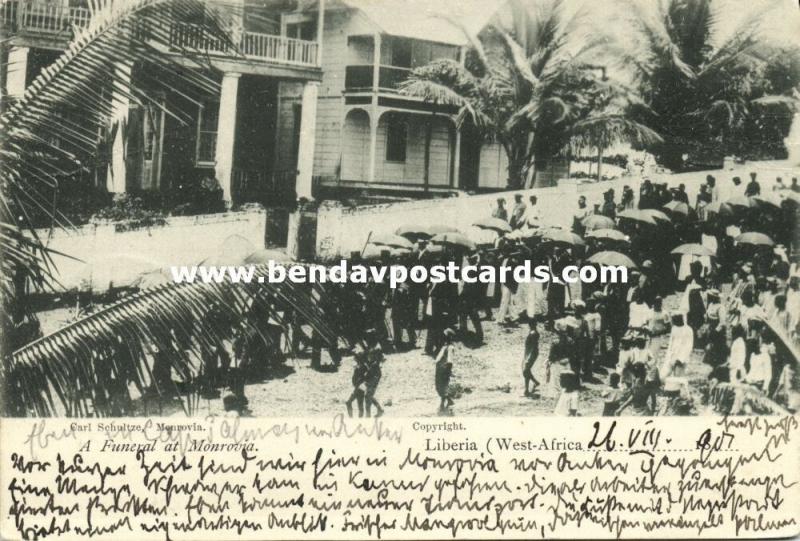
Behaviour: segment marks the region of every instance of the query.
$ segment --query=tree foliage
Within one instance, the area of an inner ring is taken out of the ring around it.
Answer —
[[[62,55],[33,81],[19,100],[4,103],[0,117],[0,190],[0,242],[2,246],[3,345],[1,371],[5,413],[16,415],[107,415],[120,412],[118,399],[128,396],[129,385],[162,393],[171,391],[158,386],[174,374],[189,385],[202,373],[202,356],[238,332],[267,343],[276,339],[263,331],[270,317],[286,332],[285,313],[299,314],[327,343],[336,340],[323,316],[321,298],[290,284],[250,289],[228,284],[169,284],[146,290],[69,325],[52,334],[30,341],[30,332],[20,332],[25,325],[25,296],[30,287],[43,289],[58,283],[45,240],[37,237],[30,215],[50,215],[53,227],[66,227],[51,204],[63,180],[108,164],[110,142],[125,125],[120,106],[127,102],[154,107],[183,122],[191,121],[190,111],[165,104],[157,98],[178,80],[187,86],[212,94],[220,92],[218,84],[202,52],[179,47],[170,38],[174,23],[189,20],[209,36],[227,43],[234,53],[237,46],[230,37],[230,17],[236,15],[233,6],[223,15],[196,0],[96,0],[91,3],[91,20],[86,28],[73,28],[74,37]],[[156,355],[165,363],[168,377],[160,379],[152,374]],[[135,64],[155,67],[130,77]],[[167,72],[172,77],[162,79],[156,74]]]
[[[486,140],[495,140],[503,146],[508,157],[509,187],[523,186],[534,164],[545,165],[552,158],[575,147],[606,145],[621,138],[651,143],[659,140],[658,134],[627,117],[628,105],[637,101],[635,95],[617,81],[607,78],[604,69],[596,67],[591,61],[603,45],[603,39],[586,31],[585,11],[572,12],[566,2],[555,0],[514,4],[516,10],[514,28],[491,26],[478,36],[469,36],[471,45],[464,64],[451,60],[438,60],[415,70],[402,88],[403,92],[440,104],[453,105],[460,107],[459,122],[473,122]]]
[[[651,147],[660,163],[672,169],[684,167],[683,155],[688,154],[690,161],[698,163],[720,162],[723,156],[732,154],[752,158],[782,158],[782,140],[787,134],[793,112],[792,89],[800,85],[799,49],[794,47],[777,47],[770,45],[763,29],[763,13],[752,13],[734,30],[723,34],[718,7],[710,0],[661,0],[626,4],[633,33],[625,36],[626,43],[620,56],[632,71],[637,87],[651,111],[636,116],[664,137],[663,143]]]

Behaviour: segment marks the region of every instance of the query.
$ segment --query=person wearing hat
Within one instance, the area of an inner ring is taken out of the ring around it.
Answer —
[[[492,218],[500,219],[504,221],[508,221],[508,212],[505,206],[505,199],[501,197],[497,199],[497,206],[492,213]]]
[[[603,193],[604,200],[600,214],[612,219],[616,219],[616,204],[614,200],[614,189],[610,189]]]
[[[746,186],[744,195],[748,197],[758,196],[761,192],[760,185],[757,180],[757,172],[751,172],[750,175],[751,180]]]
[[[514,204],[509,222],[512,229],[520,229],[524,224],[524,218],[526,210],[526,206],[523,200],[523,195],[518,193],[514,195]]]
[[[683,312],[675,311],[671,315],[672,323],[672,327],[666,355],[660,371],[661,380],[664,380],[671,373],[675,363],[679,361],[685,365],[690,361],[691,356],[694,346],[694,334],[692,328],[685,324]]]
[[[720,200],[720,195],[719,188],[716,184],[716,180],[714,176],[707,174],[706,181],[707,190],[710,196],[710,202],[715,202]]]
[[[580,381],[590,381],[593,377],[593,344],[589,325],[585,318],[586,306],[584,302],[580,300],[576,300],[571,303],[570,307],[573,312],[575,323],[573,334],[572,347],[570,353],[570,366],[572,371],[578,376]]]
[[[789,336],[793,336],[792,320],[792,316],[787,309],[787,305],[786,294],[780,293],[774,296],[774,309],[769,319],[770,323],[775,327],[785,332]]]
[[[447,413],[454,403],[450,391],[450,382],[452,377],[452,373],[454,357],[454,349],[453,342],[456,333],[453,329],[449,328],[443,332],[444,343],[437,356],[435,367],[435,388],[437,393],[440,398],[439,413],[442,414]]]
[[[585,232],[585,228],[582,222],[587,216],[591,215],[591,211],[587,206],[586,197],[583,195],[579,195],[577,207],[573,215],[572,231],[578,235],[583,236]]]
[[[628,383],[632,382],[631,377],[631,369],[636,361],[636,353],[634,349],[634,338],[633,334],[629,332],[624,335],[620,340],[619,347],[619,356],[615,367],[616,371],[621,377],[624,382]]]
[[[638,205],[638,209],[647,209],[655,207],[653,200],[654,194],[654,187],[651,180],[648,178],[644,178],[642,183],[640,187],[640,191]]]
[[[750,368],[745,377],[745,382],[768,394],[773,375],[772,370],[772,357],[771,352],[774,353],[774,344],[771,337],[769,339],[766,335],[762,335],[761,339],[756,339],[752,340],[751,353],[749,362]]]

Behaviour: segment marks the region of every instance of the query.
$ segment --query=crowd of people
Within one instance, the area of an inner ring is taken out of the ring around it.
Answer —
[[[509,223],[509,232],[499,230],[495,243],[472,250],[446,245],[431,251],[425,239],[415,238],[415,251],[388,256],[392,263],[467,261],[473,264],[516,265],[529,258],[533,264],[548,264],[555,275],[568,264],[584,264],[597,252],[611,250],[626,254],[635,262],[628,284],[507,283],[503,284],[403,284],[393,292],[379,283],[369,286],[381,292],[363,293],[360,312],[345,304],[351,322],[364,321],[373,341],[356,357],[357,365],[373,363],[387,351],[415,348],[417,331],[425,332],[424,351],[436,360],[435,385],[442,413],[450,411],[454,394],[447,391],[452,375],[458,371],[453,340],[462,340],[470,347],[480,347],[484,339],[482,318],[506,327],[527,324],[522,373],[526,396],[536,397],[541,383],[534,375],[538,362],[557,395],[555,414],[576,415],[580,412],[580,394],[586,383],[606,382],[604,414],[688,414],[696,407],[685,375],[692,360],[709,365],[709,382],[724,382],[755,390],[787,408],[796,409],[796,360],[793,353],[800,317],[800,274],[790,260],[798,204],[800,188],[795,178],[787,188],[779,177],[769,196],[763,196],[755,173],[739,191],[739,177],[731,179],[724,202],[715,178],[709,174],[692,206],[684,185],[673,188],[644,179],[637,195],[626,186],[618,203],[611,189],[591,208],[580,195],[574,215],[573,232],[585,237],[585,245],[547,241],[535,194],[526,201],[517,193],[509,209],[500,197],[491,217]],[[592,216],[607,217],[624,236],[591,234],[596,225],[611,225]],[[548,352],[539,346],[541,326],[555,335]],[[663,210],[663,219],[646,220],[634,212],[649,209]],[[695,244],[695,252],[672,254],[675,247]],[[752,231],[766,236],[752,244],[743,234]],[[665,300],[674,294],[678,301],[673,310],[665,310]],[[363,383],[354,377],[354,387]]]
[[[534,265],[548,264],[554,277],[566,266],[588,264],[599,253],[618,254],[629,268],[629,281],[623,284],[573,283],[416,283],[409,280],[392,290],[387,283],[315,285],[339,339],[323,340],[298,314],[289,315],[293,350],[310,352],[312,369],[338,370],[344,356],[353,355],[352,393],[345,402],[349,415],[378,416],[384,413],[378,395],[386,354],[422,347],[435,364],[433,385],[441,414],[451,414],[462,387],[453,381],[459,373],[457,342],[476,349],[484,344],[486,321],[505,327],[528,326],[522,354],[522,380],[525,396],[537,399],[545,393],[554,399],[556,415],[599,414],[581,407],[582,392],[590,385],[604,389],[603,415],[640,414],[690,414],[697,408],[687,376],[694,362],[708,365],[708,386],[724,383],[764,396],[784,408],[797,410],[796,349],[800,317],[800,272],[790,259],[800,195],[796,177],[788,187],[778,178],[772,190],[762,190],[755,173],[744,187],[736,176],[724,188],[709,174],[692,205],[683,184],[673,188],[644,179],[637,194],[626,185],[618,201],[613,189],[603,193],[603,200],[590,205],[585,196],[579,196],[572,218],[576,241],[547,235],[536,196],[514,195],[510,209],[501,197],[492,212],[496,241],[476,246],[436,241],[435,232],[409,228],[402,234],[414,247],[380,246],[369,256],[362,252],[351,254],[351,260],[386,265],[440,265],[452,261],[476,265],[513,266],[528,260]],[[247,408],[242,386],[229,401],[232,408]],[[243,356],[251,359],[281,356],[278,350]],[[542,333],[552,333],[549,349],[540,345]],[[737,402],[728,408],[734,413],[749,406]],[[327,349],[331,362],[323,367],[321,352]]]

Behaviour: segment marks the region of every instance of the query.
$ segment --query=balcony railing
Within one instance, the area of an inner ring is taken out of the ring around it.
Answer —
[[[357,91],[368,91],[373,90],[374,68],[372,65],[352,65],[346,67],[345,82],[345,86],[346,90]],[[379,82],[378,86],[380,90],[397,91],[401,83],[408,79],[411,70],[407,68],[392,66],[382,66],[379,66]]]
[[[0,20],[4,28],[13,30],[17,32],[25,32],[51,34],[64,34],[69,35],[74,27],[84,27],[88,24],[90,17],[90,9],[79,7],[72,7],[64,5],[33,2],[20,2],[12,0],[4,2],[0,8]]]
[[[239,44],[238,51],[226,40],[209,34],[199,25],[188,23],[174,23],[170,29],[170,45],[177,49],[230,57],[244,56],[249,59],[280,63],[292,65],[314,67],[318,66],[318,45],[316,41],[302,40],[275,35],[250,32],[239,32],[238,40]],[[0,24],[6,34],[14,33],[43,36],[71,37],[73,28],[85,27],[91,18],[89,9],[34,2],[22,2],[11,0],[0,5]]]

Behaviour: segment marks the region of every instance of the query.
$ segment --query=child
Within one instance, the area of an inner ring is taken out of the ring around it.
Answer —
[[[561,416],[578,416],[579,400],[579,391],[578,374],[568,370],[561,373],[560,380],[562,391],[555,408],[554,415]]]
[[[352,405],[355,400],[358,408],[358,417],[361,418],[364,414],[364,404],[365,392],[364,387],[366,380],[367,371],[366,362],[366,351],[360,351],[355,354],[354,358],[356,363],[353,373],[352,380],[353,390],[346,403],[347,410],[349,417],[353,418],[353,411]]]
[[[365,408],[367,417],[371,417],[371,408],[374,404],[377,410],[375,416],[377,418],[382,416],[384,412],[382,407],[376,399],[375,394],[382,377],[382,372],[381,365],[385,358],[380,345],[377,341],[377,335],[371,343],[367,352],[367,359],[365,381]]]
[[[435,387],[440,399],[439,413],[444,415],[454,403],[450,395],[449,390],[450,381],[452,376],[453,360],[453,347],[452,343],[455,333],[451,328],[444,331],[444,338],[445,342],[437,357],[435,371]]]
[[[609,380],[610,389],[604,393],[604,406],[602,414],[604,416],[615,416],[617,411],[621,404],[625,394],[623,390],[619,388],[620,375],[615,372],[610,375]]]
[[[533,375],[532,369],[539,355],[539,334],[537,328],[537,320],[535,316],[529,319],[529,333],[525,342],[525,350],[523,375],[525,386],[525,397],[532,396],[535,389],[540,385]],[[533,389],[530,389],[531,382],[533,385]]]

